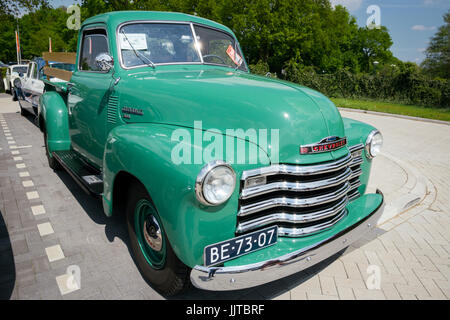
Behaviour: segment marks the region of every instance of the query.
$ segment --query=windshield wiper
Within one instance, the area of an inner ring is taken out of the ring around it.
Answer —
[[[134,48],[130,41],[126,35],[123,29],[122,28],[121,33],[122,33],[129,44],[136,56],[141,59],[141,61],[145,63],[147,66],[151,66],[154,70],[156,68],[155,64],[148,58]],[[142,58],[145,58],[148,62],[147,64]]]

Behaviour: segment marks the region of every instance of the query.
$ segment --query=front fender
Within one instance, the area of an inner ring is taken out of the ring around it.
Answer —
[[[176,254],[181,261],[191,267],[202,263],[203,250],[206,245],[235,237],[236,215],[238,209],[239,181],[243,170],[251,169],[262,165],[251,161],[247,162],[253,164],[233,164],[237,179],[235,191],[229,200],[220,206],[210,207],[200,204],[195,195],[195,179],[205,163],[191,164],[175,164],[171,157],[173,148],[180,142],[172,140],[172,133],[177,127],[158,124],[135,124],[124,125],[114,128],[109,134],[105,148],[104,161],[104,186],[103,201],[106,215],[112,215],[114,180],[118,173],[124,171],[136,177],[146,188],[154,203],[162,221],[163,227]],[[199,147],[193,140],[185,142],[192,150]],[[183,128],[192,133],[195,129]],[[267,155],[261,161],[269,161]]]
[[[53,151],[64,150],[69,150],[71,145],[69,133],[68,111],[64,100],[59,93],[53,91],[49,91],[40,96],[39,101],[39,115],[40,123],[44,123],[47,134],[47,140],[50,157]]]
[[[346,136],[348,140],[348,145],[351,146],[361,144],[365,145],[365,143],[371,131],[376,130],[373,126],[359,121],[347,118],[342,118],[344,124],[345,132]],[[358,189],[361,195],[365,193],[370,175],[372,160],[367,158],[365,154],[365,150],[363,150],[363,163],[361,164],[362,174],[360,177],[361,185]]]

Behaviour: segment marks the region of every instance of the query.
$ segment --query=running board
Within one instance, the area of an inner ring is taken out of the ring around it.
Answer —
[[[100,171],[94,168],[79,157],[75,152],[71,151],[54,151],[52,155],[61,165],[74,179],[86,193],[98,197],[100,197],[103,192],[103,182],[102,175]]]

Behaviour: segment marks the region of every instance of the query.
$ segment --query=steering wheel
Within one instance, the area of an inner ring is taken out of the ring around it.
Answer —
[[[227,65],[227,64],[223,58],[217,55],[211,54],[206,54],[208,55],[203,55],[203,59],[206,58],[211,57],[215,57],[220,59],[223,63],[223,64]]]

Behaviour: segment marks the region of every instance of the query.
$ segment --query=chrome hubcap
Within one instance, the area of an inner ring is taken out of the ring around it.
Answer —
[[[162,236],[160,227],[157,221],[153,215],[149,215],[146,219],[144,223],[143,230],[144,239],[149,247],[156,251],[161,251],[162,247]]]

